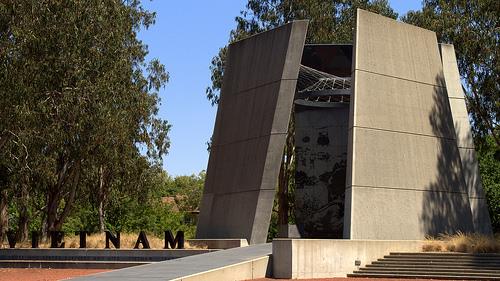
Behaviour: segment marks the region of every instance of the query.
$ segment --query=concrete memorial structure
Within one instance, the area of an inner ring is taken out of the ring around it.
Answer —
[[[289,146],[293,135],[295,164],[295,189],[293,195],[296,236],[292,237],[289,228],[283,237],[273,240],[272,244],[252,245],[81,278],[78,280],[135,280],[139,278],[151,280],[237,280],[267,277],[284,278],[321,278],[347,275],[392,252],[404,259],[419,257],[420,261],[429,259],[428,254],[417,253],[423,248],[425,236],[461,231],[491,234],[491,224],[480,180],[464,96],[452,45],[438,45],[436,33],[358,9],[353,45],[305,45],[308,21],[296,21],[230,45],[214,132],[196,236],[220,247],[219,242],[229,245],[246,240],[251,244],[261,244],[266,241],[285,145]],[[443,278],[452,274],[446,271],[432,276],[432,261],[411,267],[401,274],[411,278],[419,276]],[[460,266],[455,279],[483,277],[488,280],[497,275],[474,268],[466,277]],[[462,254],[453,256],[447,253],[437,258],[449,257],[480,261],[487,257]],[[380,267],[371,264],[376,276],[380,276]]]
[[[427,235],[436,235],[441,233],[470,232],[491,233],[491,227],[479,176],[464,99],[452,46],[444,44],[440,49],[434,32],[403,23],[358,9],[353,45],[304,45],[307,21],[296,21],[230,45],[211,151],[197,234],[197,238],[245,238],[252,244],[265,243],[290,116],[294,118],[296,168],[295,215],[299,235],[303,238],[331,238],[401,240],[423,239]]]

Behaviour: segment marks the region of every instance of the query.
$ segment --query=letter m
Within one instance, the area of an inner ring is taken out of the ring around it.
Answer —
[[[174,239],[172,232],[169,230],[165,232],[164,250],[165,249],[170,249],[168,248],[175,249],[183,249],[184,247],[184,232],[182,231],[178,231]]]

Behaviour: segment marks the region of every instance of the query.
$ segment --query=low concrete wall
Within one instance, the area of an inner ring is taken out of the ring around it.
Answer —
[[[248,280],[269,277],[271,276],[272,265],[270,256],[266,256],[251,260],[215,269],[171,280],[173,281],[223,281],[244,280]]]
[[[391,252],[413,252],[420,251],[424,241],[408,240],[360,240],[326,239],[275,239],[272,244],[273,248],[273,276],[276,278],[314,278],[343,277],[357,269]],[[359,266],[355,265],[356,261],[360,262]]]
[[[187,241],[191,247],[205,247],[209,249],[226,249],[243,247],[248,246],[248,243],[246,239],[191,239]]]
[[[47,249],[42,248],[32,249],[17,248],[13,249],[0,249],[0,260],[53,260],[92,261],[146,261],[150,262],[161,261],[180,258],[200,254],[212,252],[217,250],[203,249],[167,249],[163,250],[149,249],[69,249]]]

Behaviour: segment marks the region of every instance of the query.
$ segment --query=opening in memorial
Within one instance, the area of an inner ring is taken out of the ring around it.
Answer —
[[[351,67],[352,45],[305,45],[299,72],[295,94],[293,111],[289,131],[292,136],[291,143],[289,135],[285,155],[291,146],[293,153],[292,157],[283,156],[283,161],[295,162],[281,166],[292,166],[290,176],[294,177],[293,185],[280,179],[279,198],[286,197],[288,201],[280,200],[280,204],[289,204],[279,208],[280,223],[287,222],[292,224],[287,226],[279,225],[279,237],[326,238],[343,238],[344,194],[346,178],[347,145],[348,133],[349,105],[351,93]],[[281,194],[287,192],[287,197]],[[285,176],[282,170],[281,176]]]

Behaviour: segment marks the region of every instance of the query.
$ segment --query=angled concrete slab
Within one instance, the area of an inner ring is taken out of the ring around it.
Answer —
[[[201,207],[196,237],[202,239],[219,238],[243,238],[248,240],[250,244],[264,243],[266,240],[280,165],[295,91],[295,87],[304,45],[308,21],[295,21],[288,24],[234,43],[229,46],[223,83],[213,136],[205,186]]]
[[[440,48],[443,66],[444,77],[449,98],[458,147],[460,152],[461,164],[467,190],[470,202],[474,228],[474,232],[490,235],[492,234],[491,222],[487,206],[485,195],[482,187],[478,165],[469,118],[466,106],[465,95],[463,91],[454,50],[454,46],[450,44],[440,44]]]
[[[272,252],[272,244],[263,244],[225,250],[183,258],[133,267],[71,279],[71,280],[86,281],[102,280],[111,281],[146,280],[151,281],[184,280],[188,281],[201,280],[206,281],[210,280],[227,281],[269,277],[271,272],[270,256]]]
[[[469,232],[473,230],[472,217],[458,149],[436,36],[434,32],[403,23],[366,11],[358,9],[353,59],[354,91],[351,100],[348,152],[344,238],[359,239],[422,239],[427,235],[458,231]]]

